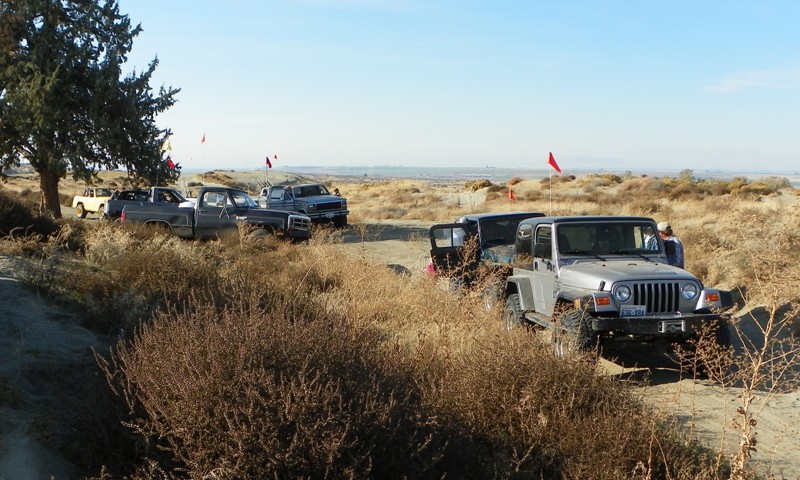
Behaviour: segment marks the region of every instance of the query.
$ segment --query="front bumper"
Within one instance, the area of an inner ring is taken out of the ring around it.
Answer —
[[[680,337],[693,336],[706,326],[716,324],[722,317],[716,313],[698,314],[694,314],[662,316],[622,317],[592,318],[592,330],[601,333],[618,333],[630,335],[653,336],[673,336]]]
[[[336,210],[334,211],[329,211],[313,212],[305,214],[314,222],[323,222],[333,220],[334,218],[347,216],[350,212],[347,210]]]

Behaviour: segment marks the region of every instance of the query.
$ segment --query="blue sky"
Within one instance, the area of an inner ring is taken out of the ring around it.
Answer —
[[[800,172],[800,1],[623,1],[249,0],[175,2],[168,0],[119,0],[120,10],[144,30],[135,40],[128,64],[140,71],[156,56],[160,62],[152,85],[181,88],[176,105],[158,118],[159,126],[172,129],[172,157],[186,169],[263,169],[265,156],[278,155],[274,167],[404,165],[411,166],[545,168],[551,150],[563,170],[595,168],[608,170],[671,169]]]

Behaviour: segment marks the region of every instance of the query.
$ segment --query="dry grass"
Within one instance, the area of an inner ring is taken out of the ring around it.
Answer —
[[[764,309],[758,319],[765,342],[732,352],[702,350],[725,362],[714,371],[718,382],[745,387],[736,420],[739,449],[725,454],[704,451],[668,418],[652,413],[624,383],[597,374],[589,364],[556,362],[535,334],[501,332],[496,312],[485,312],[478,297],[453,295],[422,274],[403,278],[381,265],[341,253],[342,231],[318,228],[310,245],[248,241],[245,232],[214,242],[186,242],[148,229],[101,223],[61,222],[59,234],[33,238],[5,235],[0,250],[42,259],[28,275],[28,283],[80,311],[88,326],[105,333],[127,332],[112,354],[99,356],[111,387],[125,403],[125,423],[139,449],[130,458],[108,453],[102,478],[256,478],[277,477],[324,478],[543,478],[634,479],[753,478],[750,462],[759,413],[752,400],[796,385],[797,348],[795,344],[799,275],[795,259],[800,223],[796,195],[778,180],[757,185],[737,180],[733,186],[698,182],[686,174],[675,180],[602,175],[581,179],[557,176],[552,184],[520,179],[514,183],[515,203],[488,185],[471,192],[462,185],[434,185],[413,181],[337,184],[349,201],[354,225],[365,242],[380,234],[367,221],[391,218],[448,221],[468,211],[535,210],[557,214],[645,214],[671,222],[686,246],[688,268],[710,285],[739,290],[743,299]],[[88,432],[79,440],[92,452],[100,441]]]

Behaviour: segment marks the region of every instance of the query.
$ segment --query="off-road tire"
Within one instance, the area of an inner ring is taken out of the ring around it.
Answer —
[[[347,216],[338,216],[333,218],[333,226],[336,228],[342,228],[346,227],[348,223],[347,218]]]
[[[562,313],[554,323],[552,334],[552,345],[555,356],[559,358],[568,358],[577,357],[584,353],[596,351],[598,344],[598,336],[591,328],[591,317],[579,310],[571,309]]]
[[[505,330],[510,331],[524,325],[524,319],[519,298],[519,294],[510,294],[507,300],[502,319]]]
[[[86,218],[87,214],[87,212],[85,209],[84,205],[80,202],[76,207],[76,216],[81,219]]]

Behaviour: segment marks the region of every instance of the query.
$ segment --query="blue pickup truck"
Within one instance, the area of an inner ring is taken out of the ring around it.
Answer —
[[[300,184],[298,185],[280,185],[263,188],[257,198],[259,205],[264,208],[302,213],[310,218],[314,223],[332,222],[334,227],[341,228],[347,226],[347,217],[349,213],[346,198],[331,193],[324,184]]]
[[[252,235],[272,235],[294,241],[305,241],[311,237],[311,219],[307,216],[299,213],[259,208],[255,200],[243,190],[226,187],[202,187],[194,201],[186,201],[175,206],[171,204],[145,203],[130,203],[122,209],[121,221],[163,226],[179,237],[193,239],[212,239],[217,238],[227,231],[236,230],[242,224],[249,225],[253,230]]]

